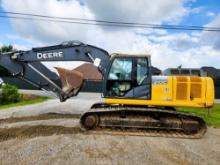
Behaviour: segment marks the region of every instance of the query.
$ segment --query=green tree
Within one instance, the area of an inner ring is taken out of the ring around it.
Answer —
[[[3,53],[10,52],[14,50],[15,50],[11,44],[7,45],[4,45],[0,48],[0,52]]]
[[[0,49],[0,53],[2,53],[11,52],[16,50],[17,49],[13,48],[13,46],[9,44],[10,45],[3,45]],[[0,77],[9,77],[10,75],[10,73],[4,68],[0,66]]]
[[[0,95],[0,104],[6,104],[18,102],[20,99],[20,93],[19,95],[18,90],[16,86],[8,84],[4,84],[1,88]]]
[[[18,102],[20,99],[20,93],[19,95],[18,90],[16,86],[7,84],[5,84],[1,86],[0,95],[0,104],[5,104]],[[15,50],[12,45],[3,45],[0,49],[0,53],[5,53],[15,51]],[[6,69],[0,66],[0,77],[9,76],[11,75]]]

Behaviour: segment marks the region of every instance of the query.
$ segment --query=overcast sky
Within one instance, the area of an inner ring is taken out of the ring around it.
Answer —
[[[79,40],[86,43],[98,46],[105,49],[110,53],[116,52],[145,53],[152,55],[152,64],[160,69],[164,69],[168,67],[176,67],[180,65],[184,67],[191,67],[212,66],[220,68],[220,32],[183,31],[161,30],[124,28],[117,28],[97,26],[70,24],[53,22],[31,21],[0,18],[0,45],[5,44],[12,44],[19,49],[23,49],[27,50],[33,47],[50,45],[60,43],[66,40]],[[9,11],[63,17],[72,17],[104,20],[113,21],[134,22],[160,24],[190,25],[220,27],[220,0],[214,0],[147,0],[58,0],[0,0],[0,11]]]

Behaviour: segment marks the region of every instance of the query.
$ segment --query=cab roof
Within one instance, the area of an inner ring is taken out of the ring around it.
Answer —
[[[131,53],[114,53],[109,56],[114,57],[121,57],[119,56],[124,57],[128,57],[126,56],[133,57],[131,56],[140,57],[150,57],[152,56],[148,54],[138,53],[133,53],[135,54]]]

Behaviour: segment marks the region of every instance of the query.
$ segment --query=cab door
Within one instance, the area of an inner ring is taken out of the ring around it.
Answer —
[[[131,57],[117,57],[112,60],[112,64],[109,69],[109,71],[106,77],[106,94],[105,96],[113,98],[116,97],[121,97],[119,98],[128,97],[133,97],[133,95],[127,96],[126,93],[130,91],[133,87],[133,58]]]
[[[150,99],[151,95],[151,77],[149,67],[149,62],[148,57],[125,56],[118,56],[120,57],[115,57],[112,61],[107,73],[105,77],[104,86],[104,97],[117,98],[123,98],[142,99]]]
[[[134,72],[135,76],[133,84],[133,89],[134,89],[133,93],[133,97],[135,98],[150,99],[151,97],[151,74],[149,62],[149,58],[145,57],[137,57],[139,58],[135,58],[134,63],[135,61],[135,65]]]

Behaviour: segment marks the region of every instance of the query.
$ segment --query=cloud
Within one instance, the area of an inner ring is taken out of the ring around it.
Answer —
[[[148,22],[154,20],[160,22],[178,18],[183,15],[185,10],[183,7],[182,1],[178,1],[165,3],[161,1],[156,0],[156,4],[145,1],[135,1],[131,0],[125,1],[121,0],[117,3],[108,1],[104,1],[94,0],[92,4],[90,0],[86,1],[86,5],[82,5],[79,1],[74,0],[70,1],[63,1],[45,0],[43,6],[41,1],[37,0],[19,0],[15,1],[11,0],[3,0],[2,3],[3,8],[7,11],[11,11],[29,13],[33,13],[53,16],[66,17],[72,17],[94,19],[105,19],[110,20],[110,17],[115,20],[122,18],[128,22],[128,18],[132,21],[141,21]],[[11,20],[12,25],[19,35],[26,40],[37,45],[42,45],[58,43],[65,40],[79,40],[88,43],[104,47],[110,51],[123,50],[129,51],[134,50],[137,44],[137,38],[141,38],[136,34],[141,30],[133,29],[118,29],[112,32],[111,28],[103,28],[99,26],[90,26],[52,22],[29,21],[21,20]],[[95,9],[93,3],[99,6],[98,8],[103,9],[103,11]],[[143,33],[152,32],[152,30],[147,30],[145,29]],[[163,31],[155,30],[155,34]],[[113,8],[105,8],[110,5]],[[119,13],[121,12],[125,13],[122,15]],[[133,8],[137,3],[138,6]],[[146,43],[149,42],[145,38]],[[138,51],[144,50],[142,49]]]
[[[219,34],[202,32],[192,33],[180,32],[182,33],[171,33],[165,30],[118,28],[114,28],[98,26],[71,24],[52,22],[16,20],[10,19],[11,23],[16,31],[19,38],[36,46],[56,44],[66,40],[79,40],[83,42],[101,47],[111,53],[116,52],[141,53],[152,54],[152,64],[162,69],[169,67],[175,67],[181,64],[185,67],[199,67],[203,65],[208,65],[219,66],[218,62],[214,59],[219,59],[218,55],[219,51]],[[193,13],[193,9],[185,6],[186,0],[167,1],[161,0],[148,1],[126,0],[109,1],[105,0],[62,0],[58,1],[52,0],[44,0],[42,5],[42,0],[2,0],[2,6],[5,11],[11,11],[27,13],[32,13],[44,15],[63,17],[71,17],[93,19],[97,19],[113,21],[139,22],[146,23],[155,23],[160,24],[166,22],[174,22],[179,21],[189,14]],[[215,26],[213,25],[219,26],[219,19],[217,16],[209,25]],[[77,66],[72,64],[64,65],[68,68]],[[203,8],[194,9],[194,13],[199,12]],[[46,64],[52,69],[53,64]],[[63,64],[60,62],[59,66]]]
[[[199,38],[197,36],[193,36],[189,34],[185,33],[174,33],[172,34],[160,36],[153,35],[149,35],[148,38],[149,39],[154,42],[163,44],[168,45],[168,46],[174,48],[172,49],[183,51],[195,46],[198,45]]]
[[[71,17],[93,19],[99,19],[121,21],[144,22],[155,22],[160,23],[164,21],[173,21],[179,19],[186,14],[186,8],[184,8],[182,0],[172,1],[155,0],[154,3],[147,1],[121,0],[117,1],[90,0],[86,0],[85,3],[87,5],[81,5],[80,1],[72,0],[68,1],[64,0],[60,1],[48,0],[44,1],[42,6],[42,1],[36,0],[2,0],[2,7],[7,11],[14,11],[27,13],[31,13],[54,16],[65,17]],[[103,28],[99,26],[70,24],[53,22],[34,21],[16,20],[10,20],[15,30],[23,37],[24,37],[31,42],[34,42],[38,44],[45,44],[52,43],[64,40],[75,39],[87,42],[93,41],[94,36],[93,34],[99,35],[99,36],[103,34]],[[108,31],[112,30],[112,28],[105,28],[104,31]],[[121,30],[127,30],[126,28]]]
[[[201,6],[200,7],[196,7],[191,9],[190,12],[190,13],[194,14],[198,14],[202,12],[203,11],[205,7]]]
[[[149,1],[143,0],[142,1],[138,0],[119,0],[115,1],[105,0],[85,0],[86,4],[90,10],[94,13],[96,19],[111,20],[124,21],[137,22],[141,22],[160,23],[166,21],[173,21],[178,19],[182,17],[187,14],[187,10],[184,6],[184,4],[183,0],[168,1],[160,0]]]
[[[202,32],[201,35],[201,43],[204,45],[208,45],[213,46],[213,48],[220,51],[220,32]],[[211,27],[220,27],[220,14],[219,14],[208,24],[204,26]]]
[[[95,27],[87,26],[61,23],[53,22],[40,21],[34,20],[36,21],[16,20],[11,20],[12,25],[19,35],[27,39],[27,40],[45,44],[46,43],[52,43],[64,40],[69,40],[71,36],[72,39],[77,38],[77,39],[86,41],[88,36],[86,33]],[[60,1],[48,0],[44,1],[42,6],[42,1],[36,0],[19,0],[15,1],[11,0],[2,0],[2,7],[7,11],[21,12],[26,13],[30,13],[46,15],[62,17],[67,17],[88,18],[92,19],[94,18],[89,10],[86,6],[81,6],[79,1]]]
[[[215,13],[214,13],[210,11],[206,13],[206,16],[212,17],[215,16]]]

